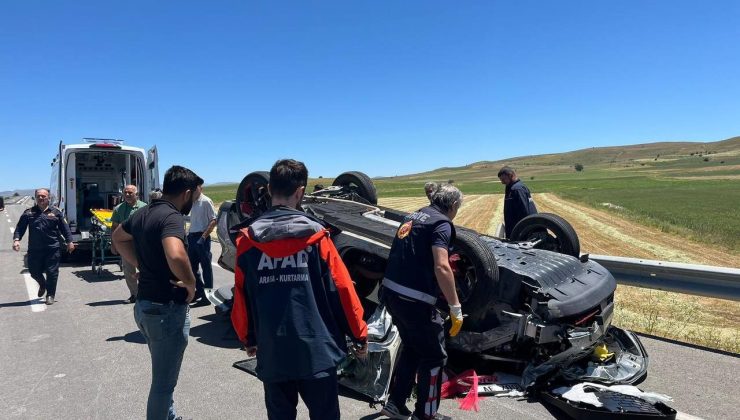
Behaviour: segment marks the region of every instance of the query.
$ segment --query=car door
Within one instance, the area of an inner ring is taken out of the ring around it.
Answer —
[[[148,201],[149,192],[155,189],[161,188],[160,186],[158,164],[158,151],[156,145],[147,150],[147,191],[144,193]]]

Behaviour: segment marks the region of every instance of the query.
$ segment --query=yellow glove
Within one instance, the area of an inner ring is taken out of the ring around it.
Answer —
[[[463,318],[462,309],[460,304],[456,305],[450,305],[449,308],[450,309],[449,313],[451,322],[451,326],[449,331],[450,337],[455,337],[459,332],[462,326],[463,322]]]

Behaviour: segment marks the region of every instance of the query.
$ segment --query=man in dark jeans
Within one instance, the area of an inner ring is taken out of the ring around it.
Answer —
[[[289,159],[277,161],[270,172],[269,189],[272,199],[272,208],[241,231],[237,240],[237,263],[235,273],[235,293],[232,311],[232,321],[239,337],[246,345],[248,354],[257,357],[256,372],[264,387],[265,401],[269,420],[295,419],[299,394],[307,407],[311,420],[340,420],[336,366],[346,356],[348,336],[356,345],[355,353],[362,359],[367,355],[367,326],[363,318],[363,310],[347,270],[329,236],[329,231],[320,220],[296,209],[304,196],[308,173],[304,163]]]
[[[13,250],[17,252],[20,248],[20,242],[27,228],[29,229],[28,254],[28,266],[31,277],[39,284],[38,298],[47,293],[46,304],[51,306],[54,302],[57,285],[60,256],[60,242],[59,237],[61,233],[67,242],[67,251],[71,253],[75,250],[75,245],[72,241],[71,231],[63,215],[59,209],[50,206],[49,190],[42,188],[35,190],[36,204],[21,215],[13,235]]]
[[[162,199],[153,200],[149,205],[139,210],[122,224],[113,234],[113,240],[118,251],[122,257],[140,270],[138,292],[134,309],[134,318],[148,345],[152,362],[152,380],[147,403],[147,420],[176,420],[173,396],[189,334],[190,320],[188,303],[194,298],[195,282],[185,246],[184,214],[190,213],[199,177],[189,169],[179,166],[173,166],[165,173]]]
[[[216,212],[212,200],[202,192],[203,179],[198,178],[199,183],[194,194],[195,201],[190,213],[190,229],[187,237],[188,249],[188,254],[196,281],[196,292],[194,306],[204,306],[210,303],[206,294],[206,289],[213,289],[213,280],[211,242],[210,234],[216,225]],[[202,271],[202,278],[198,268]]]

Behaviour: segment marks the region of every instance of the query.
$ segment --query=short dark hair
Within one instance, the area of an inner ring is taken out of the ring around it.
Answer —
[[[269,183],[271,192],[273,196],[288,197],[294,193],[300,187],[304,187],[307,185],[308,171],[306,167],[302,162],[291,159],[281,159],[276,162],[271,169]]]
[[[202,184],[202,179],[190,169],[178,165],[174,165],[165,173],[162,191],[163,194],[169,196],[176,196],[187,190],[193,191],[197,186]],[[200,179],[201,184],[198,183]]]
[[[38,193],[38,191],[43,190],[49,195],[51,194],[49,189],[48,188],[40,187],[42,188],[37,188],[34,192],[34,198]]]
[[[513,168],[512,168],[508,166],[503,166],[499,171],[497,176],[500,177],[503,175],[510,175],[508,176],[514,175],[516,174]]]

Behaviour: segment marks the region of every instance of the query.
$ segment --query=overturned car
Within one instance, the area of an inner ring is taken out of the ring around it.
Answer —
[[[458,227],[450,258],[463,311],[467,316],[461,332],[447,341],[448,350],[455,361],[483,371],[486,365],[505,366],[521,375],[521,388],[531,391],[558,381],[585,381],[609,384],[634,384],[647,374],[648,357],[637,336],[611,325],[614,308],[615,279],[606,269],[585,255],[581,256],[578,237],[568,222],[554,214],[536,214],[523,219],[513,230],[512,238],[504,240]],[[304,211],[322,220],[331,227],[333,241],[351,275],[357,292],[363,302],[369,327],[371,362],[360,364],[347,360],[345,383],[376,400],[384,399],[400,339],[388,316],[378,304],[377,291],[384,274],[391,244],[405,213],[377,205],[377,194],[371,179],[359,172],[346,172],[337,177],[331,186],[306,195],[301,205]],[[223,250],[218,263],[233,272],[235,261],[235,236],[237,231],[269,208],[270,200],[266,187],[270,177],[267,172],[253,172],[244,177],[233,200],[222,204],[218,217],[218,236]],[[216,291],[211,299],[220,311],[229,311],[232,294],[230,286]]]

